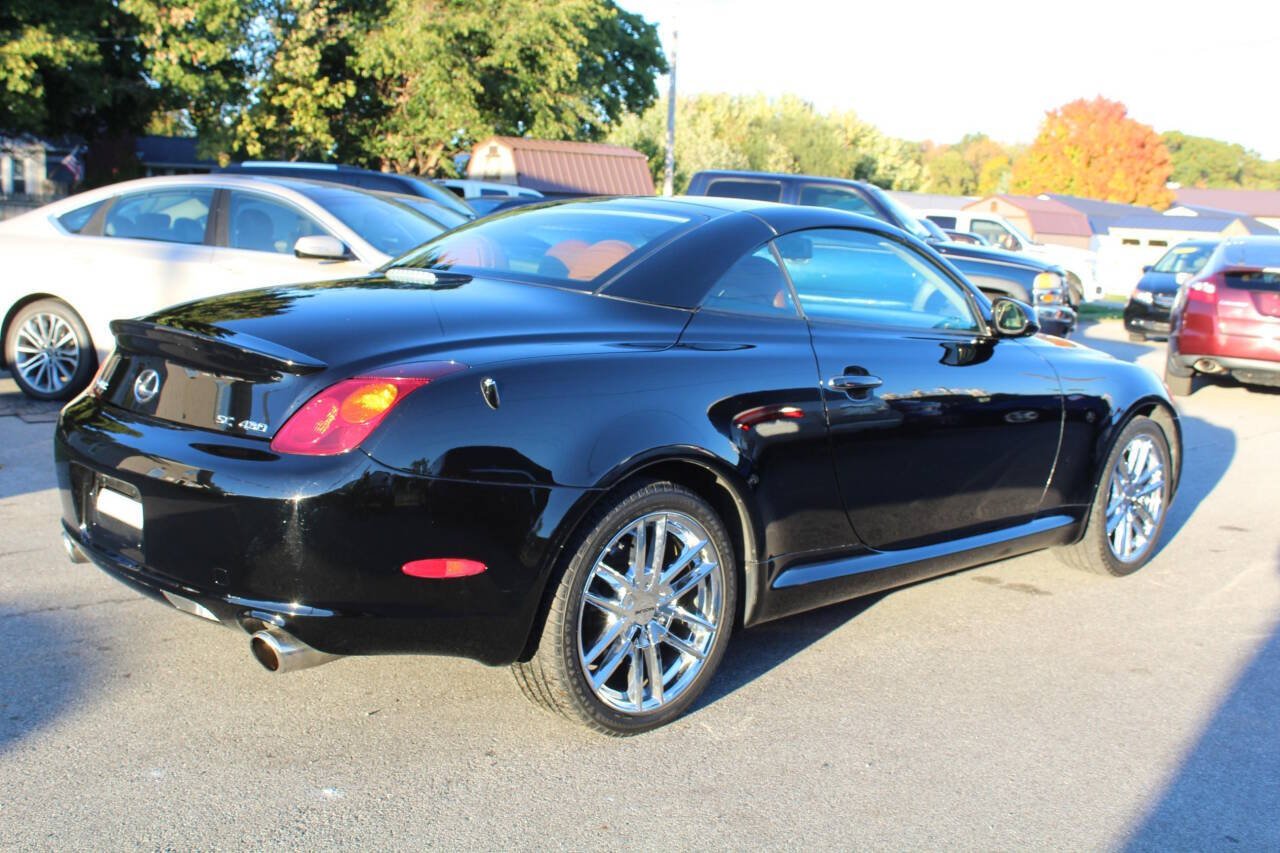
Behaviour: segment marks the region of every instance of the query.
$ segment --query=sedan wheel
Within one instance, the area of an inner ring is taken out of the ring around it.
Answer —
[[[680,513],[661,512],[644,515],[617,535],[597,558],[585,584],[579,615],[578,659],[596,697],[609,708],[632,714],[655,710],[675,700],[695,682],[713,644],[723,615],[723,568],[720,557],[708,534],[696,520]]]
[[[1162,453],[1151,436],[1140,434],[1131,439],[1122,450],[1112,469],[1106,511],[1107,538],[1112,554],[1122,562],[1129,563],[1141,559],[1154,542],[1153,535],[1163,519],[1165,482],[1165,467]]]
[[[93,356],[89,344],[89,336],[78,316],[65,304],[55,300],[39,300],[23,308],[13,320],[6,340],[5,353],[6,363],[19,387],[29,396],[46,400],[59,400],[72,396],[86,385],[92,369]]]
[[[1163,430],[1154,420],[1137,416],[1121,433],[1108,457],[1102,480],[1088,518],[1083,538],[1076,544],[1059,550],[1069,564],[1094,572],[1119,576],[1134,573],[1151,558],[1164,523],[1172,489],[1169,445]]]
[[[640,487],[605,506],[589,520],[558,586],[537,651],[530,661],[514,665],[517,682],[533,701],[612,735],[633,734],[661,725],[685,711],[705,686],[720,659],[733,623],[736,601],[736,573],[725,529],[713,510],[703,499],[675,484],[660,482]]]

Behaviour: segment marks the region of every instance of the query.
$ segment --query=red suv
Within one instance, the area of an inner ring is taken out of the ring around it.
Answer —
[[[1196,374],[1229,375],[1246,384],[1280,386],[1280,237],[1248,237],[1225,240],[1206,262],[1196,277],[1181,286],[1171,310],[1172,329],[1168,342],[1165,381],[1172,394],[1190,395]]]

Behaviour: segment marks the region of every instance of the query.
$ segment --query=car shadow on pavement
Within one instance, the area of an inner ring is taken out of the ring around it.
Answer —
[[[715,676],[693,707],[694,711],[720,700],[790,659],[869,609],[896,590],[890,590],[772,621],[740,631],[733,636]]]
[[[1163,551],[1178,534],[1197,508],[1211,494],[1228,470],[1236,453],[1237,439],[1233,430],[1213,424],[1200,418],[1183,414],[1180,418],[1183,434],[1183,459],[1181,475],[1177,491],[1169,508],[1160,542],[1157,547],[1156,555]]]
[[[86,643],[69,637],[68,625],[63,624],[58,613],[49,611],[16,612],[0,605],[0,644],[5,660],[0,666],[0,756],[33,732],[50,725],[78,703],[97,678],[95,659],[108,649],[101,647],[95,650]]]
[[[1101,324],[1097,321],[1086,321],[1081,322],[1075,335],[1072,339],[1076,342],[1107,353],[1115,358],[1133,363],[1140,357],[1158,349],[1162,352],[1165,345],[1162,341],[1152,341],[1147,343],[1133,342],[1126,340],[1118,340],[1098,334]]]
[[[739,632],[730,643],[714,679],[694,706],[695,710],[720,700],[790,659],[872,607],[895,589],[765,623]],[[1168,547],[1200,504],[1209,496],[1228,470],[1236,452],[1237,441],[1233,431],[1194,417],[1182,417],[1185,457],[1178,491],[1169,511],[1155,556]],[[918,583],[930,583],[930,578]]]
[[[1246,850],[1280,850],[1280,711],[1280,625],[1276,625],[1237,680],[1157,802],[1128,839],[1124,849],[1133,853],[1144,851],[1231,849]]]

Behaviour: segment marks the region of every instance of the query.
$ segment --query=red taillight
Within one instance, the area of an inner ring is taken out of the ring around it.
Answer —
[[[279,430],[271,442],[271,448],[277,452],[308,455],[335,455],[351,450],[365,440],[395,406],[416,389],[443,375],[464,368],[458,363],[445,362],[411,365],[386,371],[388,375],[359,377],[342,381],[318,393],[292,415]]]
[[[1205,279],[1203,280],[1194,280],[1187,285],[1188,291],[1187,295],[1188,300],[1209,303],[1216,303],[1217,299],[1217,284],[1211,279]]]
[[[468,559],[450,558],[438,558],[412,561],[403,565],[402,572],[408,576],[427,579],[444,579],[476,575],[486,571],[487,567],[484,563]]]

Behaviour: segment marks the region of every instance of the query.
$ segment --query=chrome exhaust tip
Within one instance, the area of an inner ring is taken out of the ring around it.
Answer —
[[[250,649],[255,659],[268,671],[279,673],[295,671],[324,664],[336,659],[341,656],[320,652],[280,629],[276,628],[266,628],[252,633],[250,640]]]
[[[69,534],[63,531],[61,535],[63,544],[69,560],[72,564],[80,564],[87,563],[88,559],[80,548],[71,538]]]
[[[1193,366],[1196,370],[1204,373],[1215,374],[1225,372],[1224,368],[1217,362],[1212,359],[1206,358],[1201,358],[1195,362]]]

